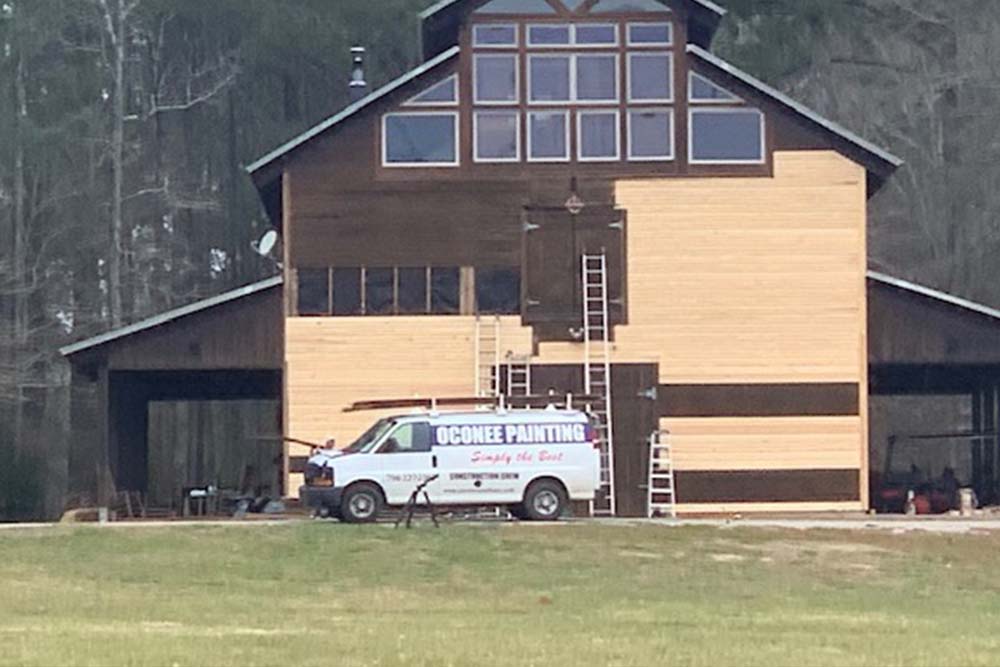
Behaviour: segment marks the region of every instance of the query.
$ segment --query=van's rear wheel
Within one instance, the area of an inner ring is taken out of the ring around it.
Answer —
[[[345,491],[342,499],[339,513],[343,520],[349,523],[371,523],[376,520],[382,509],[383,501],[381,491],[372,484],[360,483],[350,487]]]
[[[561,485],[551,480],[541,480],[531,484],[526,493],[523,505],[523,511],[526,518],[537,521],[553,521],[558,520],[567,505],[566,495]]]

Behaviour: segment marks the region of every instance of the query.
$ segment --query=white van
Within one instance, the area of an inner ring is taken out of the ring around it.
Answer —
[[[571,501],[592,501],[600,483],[599,441],[595,421],[582,411],[549,409],[541,410],[499,410],[439,413],[429,412],[382,418],[345,450],[319,450],[309,460],[305,471],[306,483],[299,491],[302,502],[325,516],[335,516],[352,523],[374,522],[383,506],[403,506],[419,484],[436,475],[426,488],[432,503],[442,506],[507,505],[516,517],[535,520],[557,520]]]

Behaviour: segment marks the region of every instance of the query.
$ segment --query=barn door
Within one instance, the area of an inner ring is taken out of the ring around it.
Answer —
[[[608,287],[610,320],[612,325],[625,322],[625,212],[609,207],[594,207],[574,216],[564,209],[529,209],[525,212],[523,242],[524,323],[535,327],[539,340],[574,340],[573,331],[579,329],[582,323],[581,259],[583,254],[606,253],[608,260]]]

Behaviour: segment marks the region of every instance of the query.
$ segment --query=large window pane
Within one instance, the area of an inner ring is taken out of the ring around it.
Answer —
[[[529,57],[530,102],[568,102],[570,98],[570,82],[571,60],[570,56],[542,56],[537,55]]]
[[[517,55],[475,55],[475,101],[482,103],[506,103],[518,101],[517,84],[518,79],[517,70]]]
[[[584,24],[575,26],[575,43],[579,45],[600,46],[610,45],[612,46],[617,44],[617,26],[610,24]]]
[[[478,313],[489,314],[520,314],[520,271],[516,268],[477,268],[475,276],[477,307]]]
[[[733,102],[740,99],[728,91],[705,78],[697,74],[692,72],[689,77],[690,81],[690,88],[689,92],[691,101],[696,102]]]
[[[519,114],[515,112],[476,112],[475,117],[475,156],[477,161],[517,161],[519,157]]]
[[[631,53],[629,57],[629,99],[633,101],[672,101],[672,58],[670,54],[652,53]]]
[[[570,26],[566,25],[532,25],[528,27],[528,44],[532,46],[543,46],[552,45],[554,46],[570,44]]]
[[[582,101],[616,101],[618,97],[618,61],[615,55],[579,55],[577,59],[577,100]]]
[[[365,272],[365,313],[371,315],[379,315],[392,314],[394,310],[394,270],[390,268],[367,268]]]
[[[398,311],[402,314],[421,314],[428,312],[427,295],[427,269],[424,267],[404,268],[397,269],[398,293]]]
[[[479,14],[557,14],[551,5],[542,0],[492,0],[475,11]]]
[[[665,110],[653,110],[631,111],[629,115],[629,158],[635,160],[668,160],[674,158],[673,123],[672,111]]]
[[[443,268],[439,267],[432,268],[431,287],[432,291],[431,298],[431,309],[433,314],[458,314],[460,305],[460,270],[456,267]]]
[[[569,159],[568,135],[568,114],[564,112],[534,112],[529,114],[529,158],[536,161],[565,161]]]
[[[579,151],[579,158],[584,161],[607,160],[616,160],[619,156],[619,117],[617,112],[581,112],[578,117]]]
[[[329,269],[317,269],[299,268],[297,272],[297,314],[304,316],[328,315],[330,310],[329,297]]]
[[[361,314],[361,268],[338,268],[333,271],[333,292],[334,314],[340,316]]]
[[[755,109],[700,109],[691,111],[691,162],[759,163],[764,161],[764,133],[761,113]]]
[[[446,165],[457,165],[457,114],[389,114],[385,116],[384,160],[387,165],[431,164]]]
[[[517,42],[517,29],[516,25],[498,24],[474,25],[473,42],[475,46],[516,46]]]
[[[408,105],[450,105],[457,102],[457,76],[452,76],[430,87],[407,102]]]
[[[670,45],[672,42],[672,25],[669,23],[641,23],[628,25],[628,41],[629,45]]]

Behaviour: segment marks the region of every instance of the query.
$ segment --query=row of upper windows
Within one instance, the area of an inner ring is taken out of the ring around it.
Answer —
[[[580,162],[613,162],[622,160],[622,145],[627,147],[626,156],[629,161],[672,161],[675,157],[674,109],[669,108],[628,108],[624,124],[619,110],[553,110],[521,112],[517,110],[503,111],[478,111],[473,113],[473,159],[480,163],[521,162],[523,140],[529,162],[570,162],[572,154]],[[750,107],[706,107],[689,109],[688,161],[693,164],[762,164],[765,160],[765,125],[763,113]],[[459,114],[455,112],[397,112],[384,115],[382,164],[387,167],[453,167],[459,165]]]
[[[582,24],[530,24],[525,27],[527,47],[557,48],[562,47],[614,47],[619,45],[619,25],[610,23]],[[520,46],[520,26],[516,24],[478,24],[473,26],[472,45],[478,49],[513,48]],[[626,45],[635,47],[658,46],[670,46],[673,42],[672,23],[631,23],[626,26]]]

